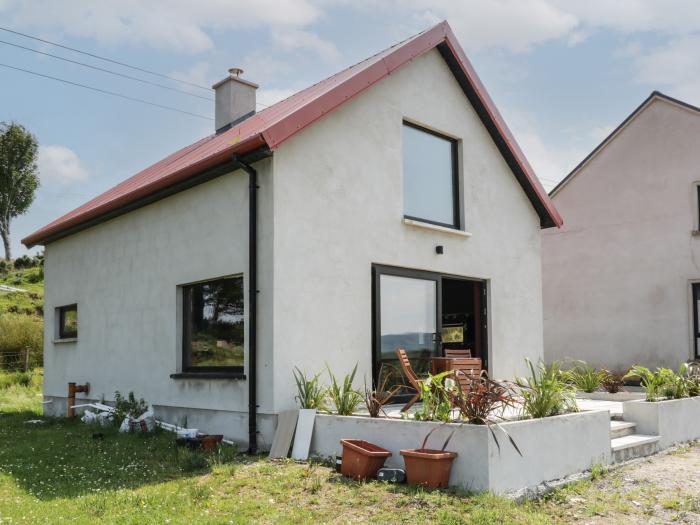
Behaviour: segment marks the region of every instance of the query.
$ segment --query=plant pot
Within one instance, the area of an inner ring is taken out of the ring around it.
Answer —
[[[223,435],[206,435],[198,438],[202,449],[209,450],[216,448],[223,440]]]
[[[407,481],[410,485],[422,485],[431,488],[444,488],[448,487],[451,472],[452,464],[458,453],[422,448],[420,449],[411,449],[401,450],[400,453],[404,458]]]
[[[341,444],[343,447],[343,453],[341,469],[342,474],[357,480],[362,480],[376,477],[377,471],[383,466],[385,461],[392,453],[389,451],[364,440],[354,439],[341,439]]]

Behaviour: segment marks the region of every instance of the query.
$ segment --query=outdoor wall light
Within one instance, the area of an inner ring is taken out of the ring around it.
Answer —
[[[437,245],[435,248],[436,255],[437,254],[443,254],[444,252],[444,247],[441,245]]]

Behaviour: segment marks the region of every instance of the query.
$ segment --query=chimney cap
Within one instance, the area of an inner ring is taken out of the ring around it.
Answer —
[[[233,67],[228,69],[229,75],[225,78],[216,83],[212,87],[212,89],[216,89],[224,84],[229,81],[234,81],[251,87],[256,89],[260,86],[254,83],[244,79],[241,76],[245,70],[239,67]]]

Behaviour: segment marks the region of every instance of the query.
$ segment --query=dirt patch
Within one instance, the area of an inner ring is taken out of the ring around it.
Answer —
[[[552,503],[559,506],[561,518],[567,522],[596,525],[625,523],[630,524],[700,523],[700,445],[682,447],[672,452],[659,455],[612,470],[592,481],[574,486],[553,497]]]

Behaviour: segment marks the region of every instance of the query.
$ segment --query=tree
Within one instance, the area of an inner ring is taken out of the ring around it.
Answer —
[[[38,170],[36,162],[38,149],[38,145],[35,137],[21,125],[14,122],[8,124],[3,122],[0,126],[0,235],[3,241],[5,253],[5,259],[9,261],[11,257],[10,234],[10,223],[12,219],[26,212],[34,199],[36,190],[39,185]]]

